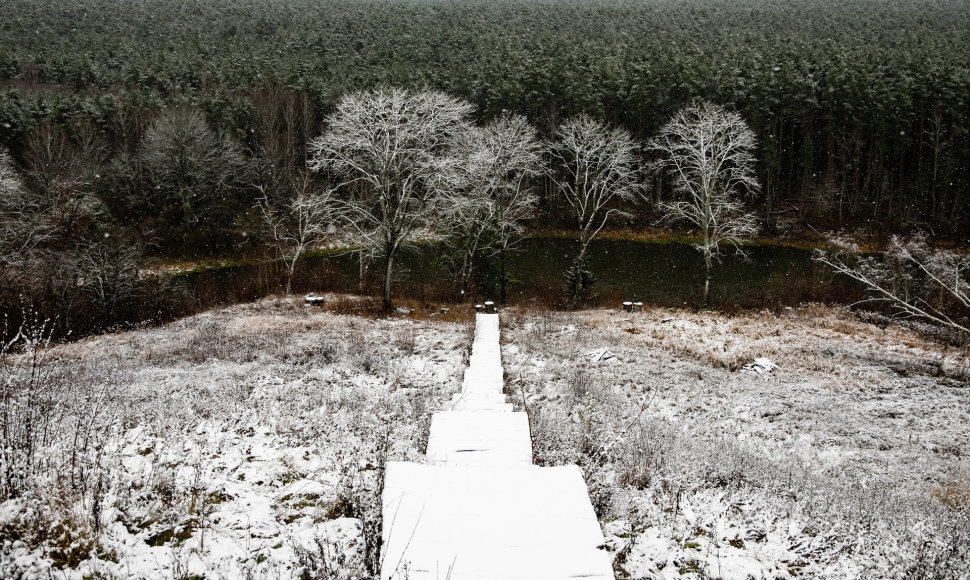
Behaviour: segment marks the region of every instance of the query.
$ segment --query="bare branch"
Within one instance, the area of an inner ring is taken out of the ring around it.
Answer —
[[[575,213],[582,256],[589,243],[606,225],[611,217],[626,215],[615,205],[633,202],[642,188],[636,153],[637,146],[631,135],[623,129],[612,128],[585,115],[581,115],[565,122],[556,132],[556,141],[547,146],[547,153],[552,161],[549,174]]]
[[[462,291],[469,287],[474,261],[480,250],[488,250],[501,256],[523,232],[522,221],[531,216],[537,200],[523,185],[525,179],[540,174],[541,150],[535,131],[522,116],[506,114],[483,128],[471,127],[456,139],[455,154],[440,165],[433,183],[441,198],[441,222],[454,253]]]
[[[105,233],[104,237],[87,242],[81,246],[78,253],[70,265],[74,278],[83,291],[91,296],[101,310],[106,325],[110,325],[119,306],[134,294],[137,287],[140,260],[142,255],[142,248],[128,240],[120,239]]]
[[[240,182],[240,175],[246,166],[243,156],[239,149],[229,138],[214,131],[209,127],[200,111],[187,108],[176,108],[164,112],[147,130],[140,144],[138,160],[143,163],[153,192],[150,204],[157,211],[174,212],[182,227],[193,228],[206,223],[213,227],[219,227],[217,208],[224,205],[233,185]]]
[[[817,250],[813,259],[830,267],[836,272],[861,283],[870,295],[869,301],[884,303],[904,318],[918,318],[944,328],[953,330],[970,337],[970,257],[952,252],[931,249],[922,233],[907,240],[893,235],[885,252],[879,256],[861,256],[856,246],[836,236],[829,236],[830,250]]]
[[[53,223],[42,199],[24,188],[21,180],[14,168],[13,161],[4,149],[0,149],[0,265],[13,266],[22,265],[28,261],[34,249],[52,236],[55,230]]]
[[[267,237],[280,259],[287,268],[286,295],[291,294],[293,276],[299,259],[306,251],[311,250],[325,241],[328,234],[328,228],[332,226],[337,217],[333,188],[322,188],[315,183],[312,175],[306,172],[300,172],[290,178],[291,195],[282,201],[270,201],[262,185],[257,187],[264,195],[256,201],[262,215]]]

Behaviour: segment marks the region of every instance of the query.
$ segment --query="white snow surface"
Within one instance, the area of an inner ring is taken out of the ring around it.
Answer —
[[[455,410],[436,413],[432,420],[427,456],[433,465],[394,462],[387,465],[383,496],[383,547],[381,579],[421,580],[448,579],[531,580],[581,578],[613,578],[611,556],[597,548],[605,542],[580,471],[576,466],[545,468],[532,466],[532,447],[527,413],[509,411],[504,397],[498,314],[478,314],[473,349],[460,393],[454,396],[452,405]]]
[[[742,370],[762,374],[773,372],[778,367],[775,363],[769,359],[763,357],[755,358],[755,360],[751,363],[747,364],[742,367]]]
[[[381,578],[421,580],[430,579],[536,580],[578,578],[613,579],[610,555],[596,547],[605,542],[580,471],[576,466],[546,468],[531,466],[434,466],[396,462],[388,464],[385,487],[384,522],[387,538]]]
[[[596,310],[570,313],[503,311],[503,349],[472,359],[504,363],[510,398],[486,392],[453,399],[462,383],[474,327],[456,311],[427,321],[419,313],[383,320],[327,312],[347,297],[328,296],[323,309],[304,307],[302,297],[218,309],[161,327],[104,335],[56,347],[56,409],[26,492],[0,505],[0,578],[291,578],[300,577],[366,578],[367,510],[353,503],[374,490],[386,435],[389,469],[414,495],[400,495],[400,513],[411,513],[432,492],[446,511],[475,508],[489,516],[502,513],[502,503],[557,506],[559,494],[538,494],[544,472],[576,482],[578,464],[587,486],[568,488],[590,499],[621,577],[694,579],[970,577],[970,418],[970,360],[965,349],[939,344],[899,327],[867,324],[840,310],[810,304],[778,314],[768,312],[737,315],[657,309],[632,314]],[[509,537],[561,534],[559,518],[524,520],[511,513],[487,528]],[[488,453],[521,474],[523,496],[503,489]],[[475,551],[438,569],[440,579],[483,556],[518,558],[513,548],[508,553]],[[438,494],[418,485],[430,470],[450,469],[452,485]],[[458,534],[443,534],[422,517],[413,529],[450,551]],[[484,429],[486,411],[494,416],[490,453],[465,451],[486,441],[473,431]],[[585,524],[590,539],[595,531],[574,501],[553,510]],[[756,358],[768,358],[779,367],[762,375],[737,371]],[[530,426],[535,467],[525,462],[520,432]],[[501,388],[502,373],[491,372],[471,387]],[[615,358],[590,362],[583,354],[606,346]],[[515,417],[527,406],[532,425]],[[458,490],[465,489],[481,501],[468,501]],[[536,578],[557,573],[552,563]]]

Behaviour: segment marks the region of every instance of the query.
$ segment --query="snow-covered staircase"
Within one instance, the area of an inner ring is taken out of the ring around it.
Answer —
[[[392,462],[387,465],[383,498],[383,546],[381,579],[420,580],[613,578],[610,556],[597,548],[604,540],[578,466],[544,468],[532,466],[531,440],[527,414],[512,412],[502,392],[503,380],[497,314],[477,314],[474,347],[460,393],[453,398],[451,410],[433,415],[427,454],[432,465]]]

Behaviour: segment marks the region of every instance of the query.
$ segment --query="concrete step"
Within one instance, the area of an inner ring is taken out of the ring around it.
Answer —
[[[396,571],[391,566],[396,563],[384,563],[390,575],[382,575],[381,580],[514,580],[614,580],[610,554],[594,549],[570,552],[568,557],[563,557],[563,547],[539,548],[533,546],[511,547],[489,547],[465,548],[459,554],[454,544],[432,544],[424,543],[415,547],[411,553],[412,559],[398,561]]]
[[[524,430],[528,431],[529,425],[527,413],[522,412],[510,413],[463,411],[445,411],[433,414],[431,428],[433,433],[436,428],[447,429],[455,429],[460,428],[467,431],[490,430]]]
[[[505,403],[501,404],[491,404],[487,405],[479,403],[471,403],[467,404],[460,402],[454,404],[453,408],[458,411],[477,410],[485,410],[503,412],[511,412],[515,409],[512,404]]]
[[[506,397],[500,393],[491,392],[482,392],[466,391],[453,396],[452,401],[456,403],[464,402],[467,406],[475,402],[480,402],[485,405],[492,404],[505,404],[507,401]]]

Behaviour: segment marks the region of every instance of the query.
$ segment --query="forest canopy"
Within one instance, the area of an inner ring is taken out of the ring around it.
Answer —
[[[938,235],[959,236],[969,232],[968,193],[970,186],[970,3],[966,0],[851,0],[843,3],[802,0],[394,0],[161,1],[85,0],[52,3],[29,0],[0,0],[0,142],[28,172],[32,134],[62,127],[76,146],[94,133],[105,144],[94,163],[113,166],[139,160],[142,135],[166,109],[188,106],[201,110],[211,129],[238,143],[255,175],[305,165],[307,141],[321,132],[320,121],[346,92],[384,86],[437,89],[474,104],[476,121],[485,122],[507,111],[525,114],[545,138],[565,119],[582,112],[626,129],[641,141],[650,138],[679,108],[700,99],[740,112],[756,134],[760,196],[756,201],[769,233],[778,221],[825,227],[862,227],[876,222],[888,230],[926,229]],[[155,232],[173,227],[135,210],[127,199],[151,185],[115,173],[92,185],[117,220],[151,220]],[[546,223],[566,216],[547,183],[539,216]],[[253,192],[240,189],[231,211],[251,207]],[[655,223],[648,204],[638,216],[641,224]]]

